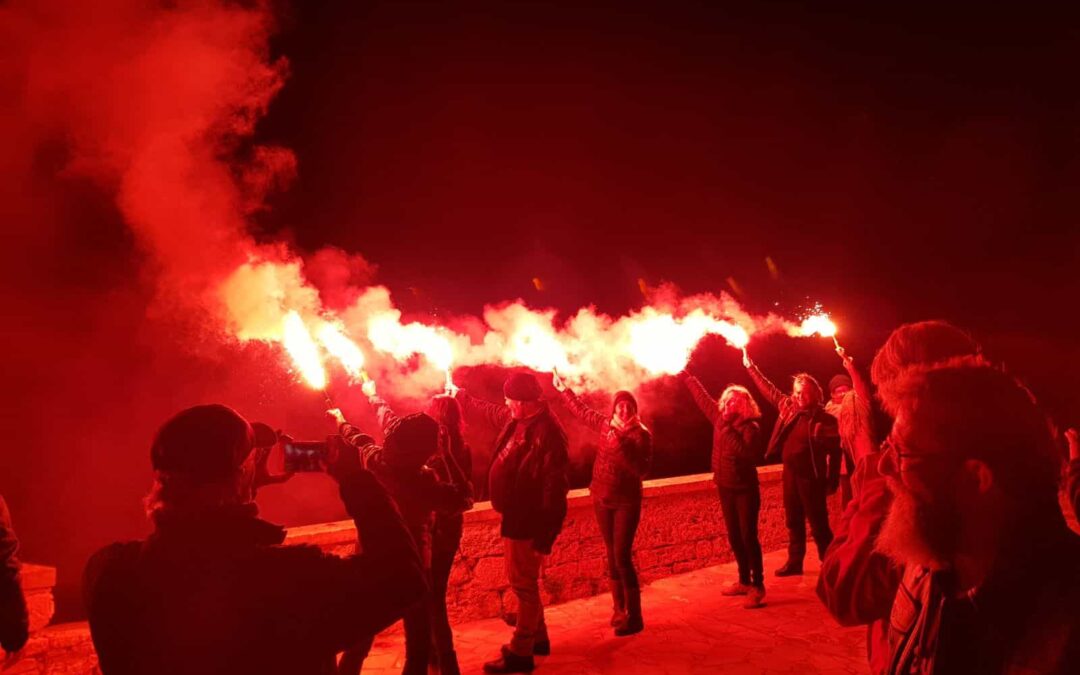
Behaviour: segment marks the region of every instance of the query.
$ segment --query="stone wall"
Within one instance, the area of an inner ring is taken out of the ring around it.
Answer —
[[[645,483],[643,513],[635,544],[635,561],[643,584],[655,579],[733,560],[714,485],[709,474],[652,480]],[[452,623],[497,616],[514,610],[514,599],[506,580],[499,529],[499,517],[485,501],[466,514],[463,541],[450,578],[447,601]],[[607,592],[605,549],[594,518],[592,503],[587,490],[575,490],[570,492],[567,519],[543,571],[542,592],[546,605]],[[759,535],[765,552],[786,546],[780,466],[760,467],[762,506],[759,521]],[[289,543],[310,543],[341,554],[354,550],[356,533],[350,520],[289,529]],[[830,499],[831,518],[838,517],[839,500],[837,496]]]
[[[643,511],[635,546],[635,560],[643,583],[664,577],[733,560],[711,475],[705,474],[645,482]],[[514,601],[505,579],[498,516],[485,501],[466,514],[462,545],[451,576],[447,599],[453,623],[498,616],[514,609]],[[63,624],[41,628],[52,615],[52,587],[55,583],[55,569],[28,565],[23,572],[23,583],[30,603],[34,634],[18,660],[0,665],[1,675],[99,674],[86,622]],[[605,553],[587,490],[575,490],[570,492],[568,513],[563,530],[543,571],[542,591],[547,605],[607,592]],[[762,500],[759,528],[763,550],[770,551],[786,546],[780,467],[763,467],[759,469]],[[351,520],[290,528],[287,543],[316,545],[340,556],[355,551],[356,532]],[[837,517],[838,497],[829,499],[832,518]]]

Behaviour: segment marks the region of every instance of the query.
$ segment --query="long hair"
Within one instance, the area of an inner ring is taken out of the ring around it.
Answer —
[[[982,360],[980,344],[964,331],[943,320],[932,320],[904,324],[894,330],[876,354],[871,365],[871,379],[878,389],[878,396],[886,412],[895,415],[898,404],[895,383],[905,370],[914,366],[927,366],[961,356],[975,357]]]
[[[429,402],[426,412],[440,424],[445,427],[451,443],[456,446],[464,443],[464,419],[460,404],[454,397],[442,394],[433,397]]]
[[[738,401],[737,406],[739,417],[744,420],[761,418],[761,412],[759,406],[747,388],[740,385],[730,384],[723,391],[719,400],[719,406],[722,410],[729,400],[734,398]]]

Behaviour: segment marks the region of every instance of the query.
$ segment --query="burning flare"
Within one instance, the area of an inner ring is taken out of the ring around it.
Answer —
[[[312,338],[299,314],[295,311],[289,311],[284,319],[283,345],[292,358],[297,369],[310,387],[317,390],[324,390],[327,384],[327,376],[320,357],[318,346]]]
[[[823,313],[809,316],[805,319],[800,326],[799,331],[802,336],[806,336],[819,335],[823,337],[835,337],[837,330],[836,324],[831,320],[827,314]]]
[[[361,350],[354,342],[344,335],[340,329],[331,323],[323,323],[319,330],[318,335],[319,340],[325,349],[340,362],[352,382],[367,380],[364,370],[365,358]]]

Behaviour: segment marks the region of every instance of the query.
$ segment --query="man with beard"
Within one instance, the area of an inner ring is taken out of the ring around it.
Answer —
[[[892,499],[884,479],[878,472],[880,453],[875,451],[863,456],[856,454],[856,469],[852,476],[853,499],[837,523],[834,540],[822,564],[817,590],[819,597],[836,620],[844,626],[867,625],[867,643],[868,659],[872,674],[883,673],[889,664],[888,619],[900,582],[900,570],[883,554],[875,550],[874,546]],[[871,368],[871,379],[878,389],[878,396],[886,412],[894,416],[899,403],[894,384],[908,368],[942,362],[958,355],[981,361],[981,346],[963,331],[946,322],[934,320],[905,324],[895,329],[875,356]]]
[[[802,574],[806,547],[806,521],[808,519],[821,560],[833,537],[828,518],[826,497],[838,489],[840,472],[840,441],[836,418],[826,412],[822,406],[823,393],[817,381],[807,373],[797,374],[793,379],[792,394],[786,395],[768,380],[744,352],[744,365],[761,394],[780,411],[765,452],[765,461],[783,459],[783,487],[785,518],[789,535],[788,556],[787,562],[774,573],[781,577]]]
[[[1067,527],[1057,499],[1060,464],[1048,423],[1029,392],[1002,371],[961,358],[936,367],[912,369],[896,383],[898,412],[879,465],[894,499],[876,545],[903,573],[890,618],[888,673],[1080,673],[1080,538]]]

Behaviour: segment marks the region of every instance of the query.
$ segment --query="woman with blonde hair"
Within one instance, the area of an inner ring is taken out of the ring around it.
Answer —
[[[763,442],[760,423],[761,411],[746,387],[732,384],[724,390],[718,401],[711,398],[705,388],[696,377],[684,372],[683,380],[698,406],[713,425],[711,467],[718,492],[730,544],[737,561],[739,580],[721,591],[725,595],[746,595],[744,606],[749,609],[763,606],[765,594],[761,545],[758,536],[758,517],[760,509],[760,494],[757,467],[763,456]]]

